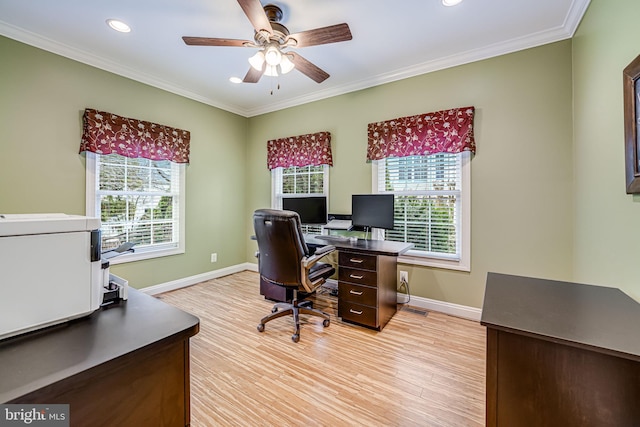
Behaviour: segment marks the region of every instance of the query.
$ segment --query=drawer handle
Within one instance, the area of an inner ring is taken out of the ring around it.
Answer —
[[[363,294],[363,291],[359,292],[353,291],[355,290],[350,290],[350,293],[355,295],[359,295],[358,296]]]
[[[357,279],[361,279],[365,276],[359,275],[361,276],[355,276],[357,275],[350,274],[350,278]]]
[[[352,309],[350,309],[350,313],[358,315],[360,315],[364,312],[360,311],[356,311]]]
[[[358,259],[352,258],[351,257],[350,262],[355,263],[359,263],[357,264],[364,262],[364,260],[362,259]]]

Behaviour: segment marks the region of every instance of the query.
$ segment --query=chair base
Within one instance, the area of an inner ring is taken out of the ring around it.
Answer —
[[[308,307],[309,301],[305,301],[299,302],[297,298],[297,290],[291,303],[276,303],[272,309],[272,313],[262,318],[257,328],[259,332],[263,332],[265,328],[265,324],[270,321],[284,316],[293,315],[295,330],[291,340],[294,342],[298,342],[300,338],[300,329],[299,314],[306,314],[323,318],[323,326],[328,327],[330,323],[330,316],[320,310]]]

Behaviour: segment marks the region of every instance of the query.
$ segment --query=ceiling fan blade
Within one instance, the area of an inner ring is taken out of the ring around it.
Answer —
[[[263,74],[264,70],[264,69],[259,71],[252,67],[250,67],[249,70],[243,80],[244,83],[257,83],[260,79]]]
[[[310,30],[290,35],[287,39],[294,39],[298,42],[293,47],[303,47],[319,45],[338,42],[351,40],[352,36],[348,24],[343,23],[330,26]]]
[[[292,52],[289,52],[286,54],[291,56],[296,69],[318,83],[321,83],[329,77],[329,74],[324,71],[312,63],[296,53]]]
[[[264,30],[270,34],[274,34],[271,25],[262,5],[259,0],[238,0],[238,2],[242,8],[245,14],[257,32]]]
[[[246,40],[229,39],[217,38],[195,37],[188,37],[186,36],[182,38],[185,44],[195,46],[220,46],[243,47],[247,44],[252,42]]]

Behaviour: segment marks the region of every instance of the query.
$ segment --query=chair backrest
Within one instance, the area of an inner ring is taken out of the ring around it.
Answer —
[[[304,257],[309,255],[309,251],[304,239],[299,216],[296,212],[267,209],[261,209],[253,212],[254,230],[258,245],[258,258],[260,275],[267,281],[279,285],[289,287],[299,287],[301,283],[302,272],[301,261]]]

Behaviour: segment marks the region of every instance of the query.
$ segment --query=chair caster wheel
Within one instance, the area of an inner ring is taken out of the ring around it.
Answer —
[[[277,307],[273,307],[271,311],[272,313],[276,313],[278,310],[278,308]]]
[[[323,319],[323,325],[324,327],[328,327],[330,325],[330,321],[329,319],[325,319],[324,321]]]
[[[264,324],[260,324],[257,326],[257,330],[260,332],[262,332],[266,329],[265,328]]]
[[[292,341],[296,343],[299,342],[300,338],[300,335],[298,334],[293,334],[292,337]]]

